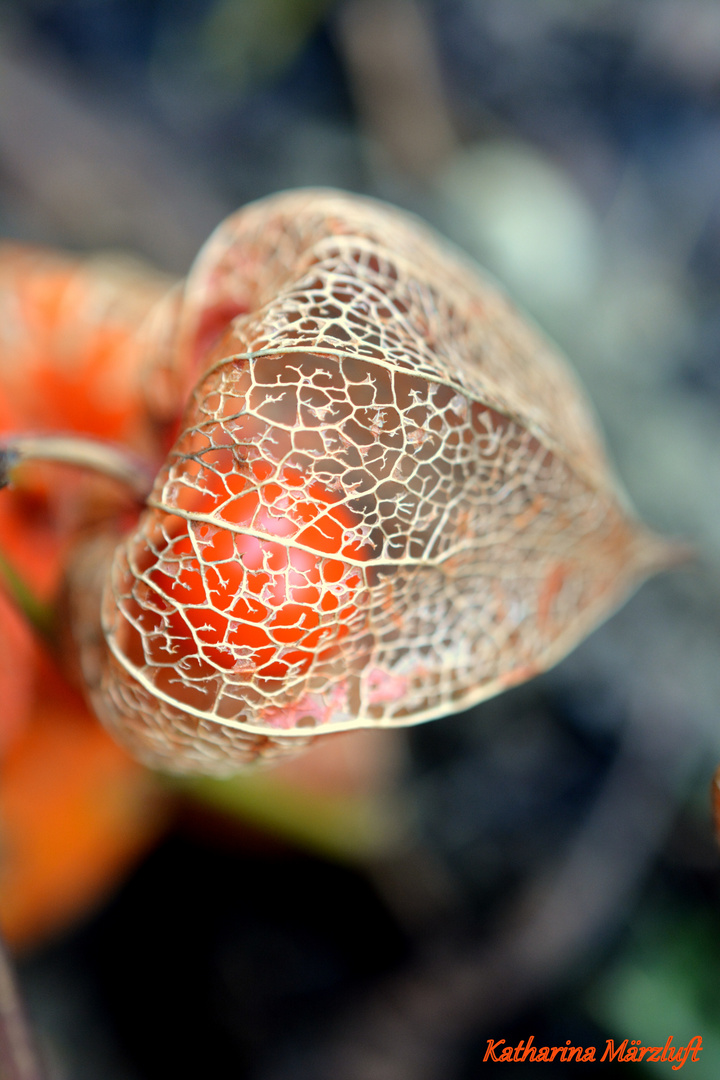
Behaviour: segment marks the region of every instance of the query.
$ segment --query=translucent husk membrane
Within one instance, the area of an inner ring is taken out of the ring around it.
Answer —
[[[186,285],[178,360],[197,379],[177,439],[136,528],[114,552],[102,593],[102,637],[85,641],[86,667],[96,709],[110,729],[142,759],[170,771],[222,773],[299,750],[315,735],[359,727],[409,725],[464,708],[550,667],[614,609],[643,578],[671,558],[670,550],[635,521],[609,472],[591,412],[564,361],[477,269],[416,220],[375,202],[323,190],[280,195],[251,206],[223,223],[202,251]]]

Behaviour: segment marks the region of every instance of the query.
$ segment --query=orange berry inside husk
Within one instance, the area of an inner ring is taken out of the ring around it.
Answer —
[[[360,539],[360,518],[326,484],[305,478],[299,470],[284,466],[270,477],[267,462],[258,462],[244,474],[233,473],[230,487],[227,474],[203,468],[200,484],[196,474],[176,498],[177,514],[154,509],[146,526],[140,566],[141,580],[135,583],[131,600],[120,605],[126,617],[140,632],[133,647],[126,641],[126,651],[134,664],[177,666],[184,678],[201,680],[214,670],[240,681],[252,680],[269,692],[306,675],[314,661],[321,663],[331,658],[339,645],[363,619],[360,593],[365,583],[361,563],[369,553],[367,540]]]

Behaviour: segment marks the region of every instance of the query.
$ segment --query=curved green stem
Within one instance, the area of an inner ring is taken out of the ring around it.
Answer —
[[[53,638],[54,618],[52,608],[38,599],[0,550],[0,586],[33,627],[40,637],[50,642]]]

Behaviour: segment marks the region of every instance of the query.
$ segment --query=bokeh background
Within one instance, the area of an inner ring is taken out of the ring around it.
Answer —
[[[696,1080],[714,1080],[720,1069],[720,863],[712,832],[709,789],[720,746],[720,6],[712,0],[89,0],[5,0],[0,7],[0,229],[4,236],[77,250],[121,249],[181,275],[216,222],[249,199],[301,185],[335,186],[380,197],[419,213],[479,259],[570,355],[596,405],[613,459],[639,513],[657,529],[693,542],[697,563],[651,582],[556,670],[470,712],[415,729],[401,742],[373,748],[365,765],[362,827],[343,801],[298,825],[312,799],[268,809],[268,791],[198,789],[178,795],[164,839],[88,915],[19,953],[19,972],[40,1043],[55,1072],[68,1080],[149,1080],[228,1076],[267,1080],[467,1080],[480,1074],[488,1038],[603,1047],[607,1039],[681,1044],[702,1035],[701,1059],[685,1066]],[[542,1065],[545,1078],[600,1072],[645,1077],[668,1073],[670,1065],[563,1064]],[[504,1065],[504,1077],[530,1077],[540,1065]]]

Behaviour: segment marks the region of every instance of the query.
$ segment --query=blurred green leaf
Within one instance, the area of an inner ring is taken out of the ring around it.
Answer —
[[[219,811],[255,825],[308,849],[336,859],[354,861],[386,853],[401,841],[407,816],[395,799],[388,796],[349,796],[331,795],[293,787],[274,776],[272,771],[264,772],[258,771],[227,779],[201,777],[172,780],[180,789]]]
[[[649,913],[640,919],[641,931],[609,971],[603,975],[590,994],[590,1011],[597,1020],[608,1028],[615,1040],[640,1039],[643,1045],[663,1045],[671,1035],[674,1047],[684,1046],[696,1035],[702,1036],[702,1048],[697,1061],[685,1063],[694,1080],[715,1080],[720,1074],[720,1016],[718,1012],[720,997],[720,928],[709,919],[678,910],[659,915]],[[669,1062],[643,1063],[642,1068],[649,1075],[671,1075]]]

